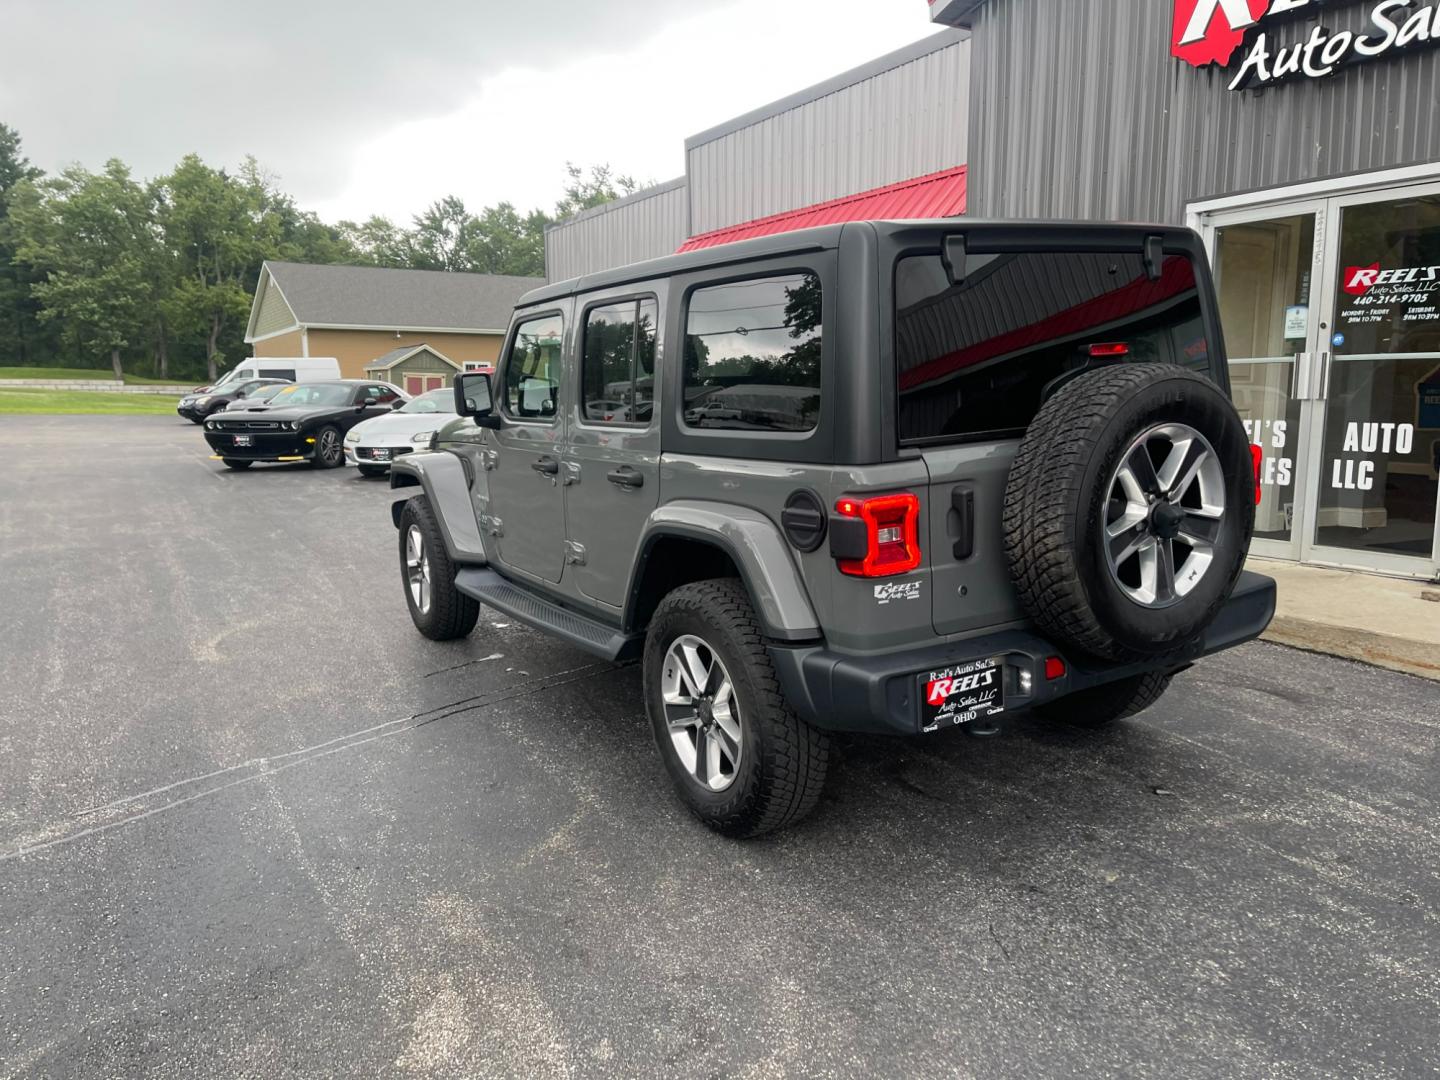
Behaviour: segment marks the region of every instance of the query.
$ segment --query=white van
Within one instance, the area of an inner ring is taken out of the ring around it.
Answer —
[[[240,363],[233,369],[221,377],[210,389],[217,389],[233,382],[262,378],[284,379],[294,382],[306,382],[339,379],[341,375],[338,360],[334,358],[297,357],[289,358],[251,357]]]

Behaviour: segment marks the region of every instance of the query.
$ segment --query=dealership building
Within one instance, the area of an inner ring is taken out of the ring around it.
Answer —
[[[828,223],[875,218],[959,217],[1136,220],[1189,225],[1201,233],[1215,268],[1235,402],[1265,455],[1256,554],[1424,578],[1440,576],[1440,9],[1430,0],[932,0],[929,16],[944,29],[923,41],[686,140],[686,176],[580,214],[546,232],[547,276],[559,280],[663,254]]]

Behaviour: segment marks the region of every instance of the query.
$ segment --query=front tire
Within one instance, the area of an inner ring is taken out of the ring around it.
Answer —
[[[224,464],[228,469],[240,471],[248,469],[253,465],[253,461],[238,459],[222,459]]]
[[[456,568],[449,556],[437,521],[426,497],[421,495],[409,499],[402,511],[399,530],[400,564],[406,599],[412,620],[421,634],[435,641],[455,640],[467,636],[477,623],[480,604],[454,587]]]
[[[339,467],[344,461],[343,441],[339,429],[332,425],[326,425],[316,433],[315,451],[311,463],[313,468],[328,469]]]
[[[762,631],[743,586],[732,578],[688,584],[669,593],[656,609],[646,640],[643,669],[646,707],[661,756],[683,802],[698,819],[721,834],[737,838],[756,837],[797,822],[813,810],[823,789],[830,753],[829,738],[800,719],[787,705],[764,642]]]
[[[1157,702],[1169,685],[1171,676],[1162,672],[1150,672],[1108,683],[1069,695],[1057,701],[1036,708],[1036,712],[1047,719],[1081,727],[1097,729],[1140,712]]]

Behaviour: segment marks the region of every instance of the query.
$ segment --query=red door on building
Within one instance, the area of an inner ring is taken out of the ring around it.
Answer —
[[[446,378],[442,375],[407,375],[405,377],[405,390],[407,394],[413,397],[428,391],[444,388]]]

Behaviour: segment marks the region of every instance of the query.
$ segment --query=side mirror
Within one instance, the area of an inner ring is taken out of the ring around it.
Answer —
[[[378,403],[378,399],[373,396],[369,396],[364,399],[362,407],[373,407]]]
[[[500,418],[494,412],[490,376],[482,371],[457,374],[454,381],[455,411],[459,416],[473,418],[478,426],[493,429],[500,429]]]

